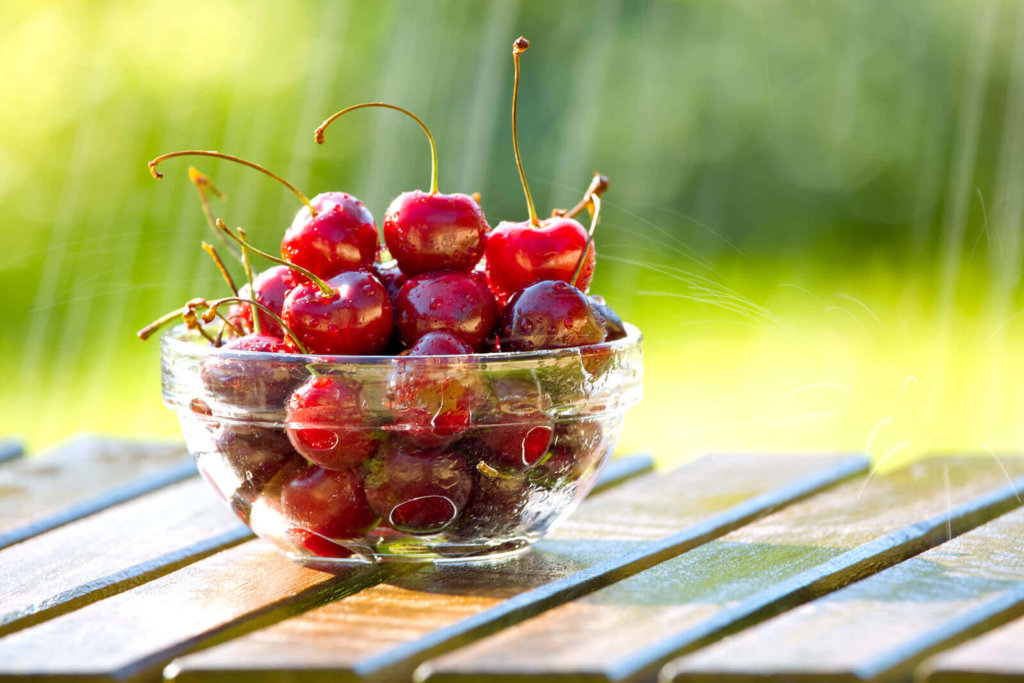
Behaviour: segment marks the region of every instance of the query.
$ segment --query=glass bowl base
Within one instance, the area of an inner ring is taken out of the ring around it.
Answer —
[[[294,552],[285,553],[289,559],[304,566],[315,568],[391,563],[468,564],[484,563],[504,560],[521,554],[529,549],[534,540],[524,538],[517,538],[497,544],[464,544],[450,543],[426,545],[413,542],[404,543],[399,547],[392,547],[393,552],[380,551],[363,553],[341,558],[324,557]]]

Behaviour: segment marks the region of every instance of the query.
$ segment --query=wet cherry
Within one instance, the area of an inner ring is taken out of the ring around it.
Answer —
[[[346,355],[371,355],[381,353],[388,347],[394,328],[394,320],[391,303],[384,287],[370,271],[347,271],[337,275],[326,282],[331,292],[327,293],[315,282],[300,284],[290,292],[283,305],[282,318],[312,353]]]
[[[281,512],[294,529],[288,533],[292,540],[315,553],[332,555],[333,541],[358,538],[377,524],[378,517],[367,503],[362,479],[356,469],[330,470],[313,465],[309,465],[297,472],[293,479],[284,485],[281,494]]]
[[[499,329],[499,340],[503,350],[514,351],[526,351],[583,346],[603,342],[607,336],[603,319],[596,313],[583,293],[568,283],[560,280],[546,280],[529,286],[517,293],[510,301],[504,312]]]
[[[415,344],[418,339],[429,332],[444,331],[453,334],[476,350],[480,349],[493,330],[497,320],[497,306],[493,296],[484,279],[477,273],[469,273],[448,270],[426,273],[409,279],[394,299],[395,321],[401,341],[408,346]]]
[[[385,446],[364,465],[366,498],[372,509],[388,524],[398,530],[413,534],[429,534],[441,531],[457,518],[468,500],[472,486],[472,477],[466,461],[457,454],[445,449],[423,449],[394,441]]]
[[[292,352],[283,339],[263,334],[254,333],[233,339],[224,344],[216,355],[212,355],[203,361],[199,374],[204,387],[215,399],[231,404],[259,410],[271,410],[279,408],[295,385],[292,364],[286,362],[276,363],[266,359],[256,363],[242,355],[229,352],[250,352],[287,354]]]
[[[289,262],[306,268],[325,279],[344,271],[371,267],[376,254],[378,242],[377,228],[372,215],[359,199],[342,192],[330,192],[317,195],[309,202],[318,212],[313,218],[308,207],[301,208],[285,233],[281,246],[282,257]]]
[[[403,273],[411,277],[428,271],[448,269],[469,271],[476,265],[484,251],[489,226],[479,205],[473,197],[463,194],[442,194],[438,192],[438,169],[436,145],[432,134],[422,120],[404,108],[381,102],[352,105],[334,114],[316,129],[315,138],[318,143],[323,143],[325,129],[340,116],[352,111],[368,107],[381,107],[395,110],[407,115],[419,124],[426,134],[430,143],[432,164],[431,188],[429,192],[418,190],[403,193],[393,200],[385,214],[383,233],[386,245]]]
[[[380,438],[369,422],[360,384],[354,380],[336,376],[313,376],[288,398],[286,409],[287,436],[296,450],[311,462],[328,469],[338,470],[357,466],[376,452]]]
[[[246,285],[241,288],[239,296],[244,299],[252,298],[251,292],[255,289],[255,300],[270,309],[280,317],[283,303],[287,295],[303,278],[288,267],[278,265],[265,270],[254,279],[253,289]],[[227,317],[231,322],[244,328],[253,329],[252,307],[244,304],[233,304]],[[278,322],[262,311],[259,315],[262,332],[273,336],[284,337],[284,331]]]

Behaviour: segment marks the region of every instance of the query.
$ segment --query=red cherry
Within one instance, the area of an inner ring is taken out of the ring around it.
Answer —
[[[391,303],[383,285],[369,271],[348,271],[339,274],[326,282],[333,291],[329,296],[314,282],[300,284],[290,292],[283,305],[282,318],[300,341],[308,346],[311,353],[339,355],[372,355],[387,349],[394,327]]]
[[[499,338],[502,349],[508,351],[526,351],[583,346],[603,342],[606,336],[606,329],[603,319],[597,315],[582,292],[564,281],[546,280],[532,285],[518,292],[510,301],[504,312],[499,330]]]
[[[396,262],[392,260],[387,263],[381,263],[375,262],[372,267],[372,271],[385,287],[388,293],[389,297],[393,300],[408,278],[399,268]]]
[[[551,400],[535,381],[514,377],[499,377],[491,381],[488,403],[487,415],[502,423],[491,426],[481,427],[472,437],[465,440],[463,448],[468,455],[483,462],[492,469],[505,474],[526,472],[538,464],[548,451],[554,429],[552,421],[548,414],[551,408]]]
[[[534,226],[528,222],[501,222],[489,236],[486,248],[486,267],[489,284],[498,298],[506,300],[517,291],[539,280],[562,280],[570,283],[588,240],[588,232],[578,221],[563,217],[551,217]],[[585,291],[592,279],[595,264],[594,249],[590,246],[576,282],[579,289]]]
[[[454,271],[435,271],[410,278],[395,297],[395,321],[402,342],[410,347],[421,337],[429,332],[442,331],[450,332],[475,349],[479,349],[491,333],[497,320],[497,307],[492,294],[485,281],[479,274]]]
[[[432,194],[417,190],[399,195],[387,209],[384,222],[384,240],[403,273],[411,277],[428,271],[448,269],[466,271],[472,270],[484,252],[489,227],[482,211],[473,198],[464,194]]]
[[[357,466],[376,452],[379,441],[367,419],[367,407],[364,403],[360,384],[354,380],[333,376],[312,377],[289,397],[287,404],[287,436],[297,451],[313,463],[328,469],[338,470]]]
[[[292,364],[284,362],[280,364],[265,360],[259,362],[220,353],[233,351],[288,354],[292,351],[282,339],[268,335],[250,334],[229,341],[203,361],[200,371],[200,377],[206,390],[218,400],[232,405],[261,410],[274,410],[279,408],[295,385]]]
[[[327,279],[344,271],[370,267],[374,260],[378,242],[376,225],[373,217],[360,200],[342,192],[328,192],[316,196],[310,201],[318,214],[311,219],[309,207],[301,208],[283,237],[281,248],[282,257],[289,262],[304,267],[321,277]]]
[[[362,479],[355,470],[330,470],[310,465],[298,472],[283,488],[281,495],[281,511],[293,526],[329,541],[352,539],[360,536],[377,524],[378,518],[367,503]],[[288,534],[295,540],[300,534]],[[316,547],[310,548],[316,553]]]
[[[287,295],[303,278],[287,266],[273,266],[258,275],[254,280],[255,300],[270,309],[280,317],[283,303]],[[253,325],[252,310],[251,306],[243,304],[234,304],[226,317],[237,326],[252,329]],[[268,315],[261,312],[259,318],[263,333],[278,337],[284,337],[284,332],[279,323]],[[249,286],[244,285],[238,295],[244,299],[251,298]]]
[[[429,534],[441,531],[457,518],[468,500],[472,486],[472,477],[467,463],[460,455],[440,449],[420,449],[393,441],[365,464],[366,497],[372,509],[388,524],[396,529],[414,534]]]
[[[456,374],[446,360],[413,362],[398,358],[389,379],[389,397],[399,436],[419,446],[442,446],[452,442],[469,427],[473,413],[478,410],[483,398],[482,379],[469,368],[460,368]],[[463,355],[472,353],[472,348],[456,336],[446,332],[434,332],[423,335],[403,356]]]

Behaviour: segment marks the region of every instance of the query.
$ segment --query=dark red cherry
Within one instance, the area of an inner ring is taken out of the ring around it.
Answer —
[[[554,280],[571,281],[588,240],[587,230],[572,218],[552,217],[543,220],[535,227],[529,222],[502,222],[488,236],[486,251],[486,265],[488,281],[496,296],[505,301],[520,289],[541,280]],[[595,265],[594,247],[591,243],[576,282],[578,289],[585,292],[592,279]]]
[[[386,245],[402,271],[410,277],[429,271],[449,269],[468,272],[473,269],[484,252],[489,226],[479,205],[469,195],[430,193],[417,190],[400,194],[389,206],[385,214],[383,234]]]
[[[485,281],[479,274],[456,271],[435,271],[410,278],[395,297],[395,321],[401,341],[410,347],[421,337],[429,332],[442,331],[452,333],[475,349],[479,349],[494,329],[497,319],[497,307],[493,296]]]
[[[498,424],[480,427],[460,446],[472,459],[482,461],[490,468],[504,474],[525,472],[538,464],[547,453],[552,437],[554,426],[549,414],[551,407],[551,400],[536,381],[516,377],[498,377],[491,381],[487,397],[486,418]]]
[[[304,278],[286,266],[274,266],[259,274],[254,280],[255,300],[270,309],[280,317],[285,296]],[[227,318],[237,325],[240,320],[246,329],[253,329],[252,306],[241,304],[232,304]],[[284,338],[284,332],[279,323],[262,311],[259,315],[262,333]],[[239,292],[239,296],[246,299],[251,298],[251,291],[247,283]]]
[[[608,304],[603,297],[596,295],[589,295],[587,297],[597,314],[601,316],[604,320],[607,332],[606,341],[614,341],[628,336],[623,322],[621,318]]]
[[[441,531],[457,518],[468,500],[472,486],[472,477],[466,461],[459,455],[443,449],[422,449],[395,441],[385,446],[364,465],[366,497],[372,509],[388,524],[398,530],[414,534],[427,534]]]
[[[392,260],[386,263],[375,262],[372,267],[372,271],[384,286],[390,298],[393,300],[401,288],[408,279],[404,273],[400,270],[396,261]]]
[[[281,510],[290,525],[328,542],[359,537],[374,526],[379,519],[367,503],[362,479],[356,470],[330,470],[313,465],[309,465],[299,471],[283,488],[281,495]],[[318,544],[314,542],[304,546],[316,553]],[[294,541],[306,534],[289,533]]]
[[[376,451],[380,438],[373,428],[360,384],[354,380],[336,376],[325,375],[311,378],[290,396],[287,403],[287,435],[295,449],[308,460],[327,469],[338,470],[358,466]]]
[[[226,467],[235,482],[235,490],[228,503],[243,521],[247,520],[253,502],[273,478],[286,467],[303,462],[292,446],[283,430],[240,423],[223,423],[215,434],[214,448],[219,458],[219,463],[207,462],[206,466],[220,470]],[[215,473],[210,471],[204,474],[213,481],[218,489],[222,488]]]
[[[529,286],[517,293],[509,302],[504,312],[499,330],[499,340],[503,351],[525,351],[582,346],[604,342],[606,335],[603,319],[595,313],[585,295],[578,289],[561,280],[546,280]]]
[[[423,447],[446,445],[455,440],[469,427],[474,413],[479,409],[483,399],[483,379],[473,369],[450,359],[412,359],[419,356],[444,356],[472,354],[472,347],[448,332],[432,332],[421,337],[401,358],[397,359],[389,378],[388,393],[397,436]]]
[[[309,207],[301,208],[283,237],[281,248],[282,257],[289,262],[306,268],[324,279],[328,279],[344,271],[370,267],[374,260],[378,244],[377,229],[374,219],[361,201],[343,192],[328,192],[316,196],[310,202],[317,212],[317,216],[311,219]]]
[[[334,292],[327,296],[316,283],[303,283],[294,288],[285,299],[281,317],[296,336],[313,353],[339,355],[370,355],[380,353],[388,347],[394,327],[391,302],[383,286],[370,271],[347,271],[334,276],[327,283]]]
[[[293,353],[284,340],[269,335],[249,334],[229,341],[205,359],[200,370],[200,376],[206,390],[216,399],[232,405],[259,410],[270,410],[279,409],[295,385],[294,364],[286,362],[276,363],[272,360],[264,359],[257,360],[241,357],[230,352],[254,352],[288,354]]]
[[[507,476],[487,473],[486,471],[474,470],[472,491],[461,516],[445,533],[447,538],[454,541],[465,541],[475,539],[492,541],[516,533],[531,498],[532,488],[529,481],[523,476]]]
[[[603,460],[612,444],[605,436],[602,422],[597,419],[581,419],[556,424],[549,457],[540,464],[531,474],[531,479],[544,483],[549,486],[556,486],[570,482],[577,481]]]

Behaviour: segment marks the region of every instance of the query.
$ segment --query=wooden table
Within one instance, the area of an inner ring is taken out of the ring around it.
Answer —
[[[670,681],[815,680],[1024,681],[1024,457],[935,457],[891,472],[871,473],[866,459],[853,455],[713,455],[668,472],[649,472],[651,460],[640,455],[614,459],[598,489],[557,532],[517,558],[479,565],[360,564],[329,573],[292,564],[248,532],[199,479],[181,445],[92,439],[75,440],[37,458],[18,457],[17,445],[0,441],[0,680],[171,680],[175,681],[346,680]]]

